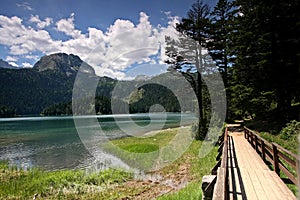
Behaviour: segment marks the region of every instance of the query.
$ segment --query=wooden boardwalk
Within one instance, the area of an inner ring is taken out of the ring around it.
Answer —
[[[267,200],[296,200],[295,196],[289,189],[286,185],[275,172],[270,170],[253,148],[244,137],[242,132],[229,132],[228,142],[228,159],[229,191],[229,199],[256,200],[256,199]]]

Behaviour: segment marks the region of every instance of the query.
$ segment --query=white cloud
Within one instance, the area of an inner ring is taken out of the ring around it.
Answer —
[[[73,12],[68,19],[62,19],[57,22],[56,25],[57,30],[64,33],[69,36],[73,36],[71,37],[76,38],[80,37],[81,33],[81,31],[75,29],[74,18],[75,14]]]
[[[15,57],[9,56],[7,56],[5,60],[8,62],[16,62],[19,60]]]
[[[16,55],[24,55],[29,54],[33,52],[38,51],[45,53],[56,51],[58,51],[62,41],[57,41],[53,40],[48,32],[44,30],[35,30],[30,27],[25,27],[22,23],[22,19],[15,16],[10,18],[5,16],[0,15],[0,44],[8,46],[10,50],[9,54]]]
[[[156,27],[152,26],[149,20],[149,16],[141,11],[139,23],[135,24],[131,21],[118,19],[105,31],[100,30],[95,28],[89,27],[86,34],[75,28],[74,17],[74,13],[71,14],[69,18],[61,19],[55,23],[56,30],[62,32],[71,37],[70,39],[63,41],[53,39],[48,31],[40,29],[53,24],[52,19],[48,18],[41,20],[38,15],[32,16],[29,21],[37,24],[38,30],[35,30],[29,26],[24,25],[21,18],[15,16],[9,17],[0,15],[0,44],[8,46],[11,58],[15,55],[21,56],[28,59],[36,59],[35,52],[40,52],[47,54],[62,52],[78,55],[85,61],[93,66],[98,75],[104,75],[121,79],[126,77],[125,71],[133,64],[151,63],[155,63],[157,58],[163,59],[165,55],[164,49],[164,40],[166,34],[176,37],[174,26],[179,21],[177,17],[168,16],[169,22],[167,27],[160,26]],[[25,62],[20,65],[30,67]]]
[[[160,40],[162,45],[160,51],[161,49],[160,53],[159,62],[160,64],[164,64],[164,62],[167,58],[165,50],[166,46],[165,41],[164,43],[165,37],[165,36],[169,36],[172,38],[178,38],[178,33],[176,30],[176,24],[178,24],[180,22],[179,17],[175,16],[176,17],[170,16],[170,12],[166,13],[168,16],[169,22],[168,20],[168,25],[167,27],[163,27],[159,28],[161,29],[159,36],[160,36]]]
[[[39,60],[40,57],[36,55],[25,55],[27,56],[23,56],[27,59],[34,60],[35,61]]]
[[[17,64],[14,62],[10,62],[8,63],[14,67],[19,67],[18,64]]]
[[[25,68],[32,68],[34,66],[32,64],[25,62],[23,64],[22,62],[22,67]]]
[[[157,37],[159,31],[151,25],[149,21],[149,17],[145,13],[141,12],[140,17],[139,24],[135,25],[129,20],[117,20],[114,24],[110,26],[107,33],[109,46],[106,53],[106,63],[110,64],[110,68],[120,71],[125,70],[129,66],[135,63],[145,62],[149,62],[151,60],[150,57],[151,55],[155,55],[158,51],[160,44],[159,37]]]
[[[10,46],[15,44],[24,42],[24,39],[23,41],[22,37],[25,31],[26,33],[26,29],[22,24],[22,19],[15,16],[11,17],[11,18],[1,15],[0,16],[0,43],[6,45]]]
[[[16,3],[16,7],[17,6],[25,10],[31,11],[34,10],[28,2],[24,2],[20,3]]]
[[[31,15],[31,17],[29,21],[33,23],[37,23],[36,24],[39,29],[42,29],[46,27],[51,25],[53,23],[53,19],[48,17],[47,18],[46,17],[44,21],[40,20],[39,16],[37,15]]]

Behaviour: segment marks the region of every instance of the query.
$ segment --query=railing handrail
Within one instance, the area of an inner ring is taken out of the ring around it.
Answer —
[[[272,142],[272,143],[268,141],[263,138],[256,132],[246,127],[244,127],[244,131],[245,137],[251,145],[255,148],[257,152],[262,158],[265,162],[267,160],[272,163],[275,172],[279,175],[281,170],[289,179],[291,181],[296,185],[300,186],[299,178],[297,178],[300,174],[299,170],[300,162],[299,156],[293,153],[276,143]],[[289,165],[296,173],[296,177],[288,168],[284,165]]]
[[[258,138],[259,139],[263,141],[264,141],[264,143],[270,147],[272,146],[272,143],[263,138],[255,131],[250,129],[245,126],[244,125],[244,129],[245,129],[252,133],[252,134],[257,136]]]
[[[219,152],[218,158],[222,157],[221,159],[214,168],[215,170],[217,167],[217,180],[214,187],[213,198],[213,200],[227,200],[228,198],[229,191],[228,180],[228,128],[226,127],[224,134],[223,141],[221,145],[220,143],[220,147],[222,147],[222,151]]]

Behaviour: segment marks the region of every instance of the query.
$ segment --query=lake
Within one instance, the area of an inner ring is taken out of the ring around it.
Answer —
[[[79,116],[75,117],[75,122],[73,116],[57,117],[27,117],[5,118],[0,118],[0,160],[8,160],[10,164],[15,165],[19,168],[28,169],[26,168],[37,167],[48,170],[84,168],[94,164],[94,158],[87,149],[82,141],[91,140],[91,143],[95,148],[98,154],[103,154],[103,158],[111,155],[106,155],[97,148],[97,142],[104,138],[103,134],[98,134],[100,131],[105,134],[105,138],[112,139],[130,136],[127,130],[134,133],[133,129],[140,132],[147,132],[153,130],[190,124],[196,120],[193,114],[167,113],[154,113],[150,114],[146,114],[113,115]],[[82,138],[82,134],[78,134],[78,130],[80,132],[84,131],[88,133],[92,132],[95,137]],[[113,158],[114,162],[119,162],[124,165],[127,165],[117,158]],[[98,124],[92,124],[89,122],[95,122],[95,119]],[[131,131],[129,127],[133,127]],[[79,128],[78,124],[82,125]]]

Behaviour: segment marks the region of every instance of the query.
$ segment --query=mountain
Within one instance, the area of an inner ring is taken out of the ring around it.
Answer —
[[[0,60],[0,68],[13,69],[20,69],[11,65],[7,62],[1,59]]]
[[[72,97],[72,92],[73,86],[79,67],[83,65],[85,69],[85,73],[90,77],[96,77],[96,76],[92,67],[85,63],[77,56],[73,55],[69,55],[62,53],[41,57],[41,60],[36,63],[33,68],[15,70],[10,68],[0,68],[0,108],[11,109],[15,110],[15,113],[19,115],[34,114],[39,114],[44,108],[58,103],[71,101]]]
[[[79,106],[86,114],[93,113],[95,109],[97,113],[108,114],[112,112],[111,105],[113,103],[119,107],[118,112],[123,113],[127,113],[124,109],[129,102],[129,111],[133,113],[144,112],[149,112],[149,109],[156,110],[152,105],[159,104],[163,106],[167,112],[176,112],[182,110],[187,111],[192,110],[196,107],[189,103],[190,95],[187,90],[181,88],[179,79],[169,73],[164,74],[154,77],[149,77],[141,76],[131,81],[120,81],[107,77],[97,77],[92,67],[83,61],[76,55],[61,53],[44,56],[31,68],[15,70],[11,68],[0,68],[0,117],[7,117],[15,114],[19,115],[38,114],[51,115],[72,114],[72,101],[73,87],[77,73],[81,71],[84,78],[76,82],[77,86],[83,86],[80,90],[80,96],[76,101],[80,102]],[[175,94],[188,98],[183,101],[192,106],[179,107],[179,103]],[[97,81],[96,93],[88,91],[90,83],[96,83],[93,81]],[[95,105],[88,105],[86,100],[91,100],[92,97],[96,101]],[[165,87],[166,83],[175,87],[172,89]]]
[[[84,64],[85,64],[78,56],[71,54],[70,55],[63,53],[59,53],[55,54],[44,56],[35,64],[33,68],[38,71],[40,72],[47,71],[53,71],[62,73],[68,76],[71,76],[76,75],[80,67]],[[94,74],[96,74],[95,73],[92,67],[89,68],[89,73]]]

